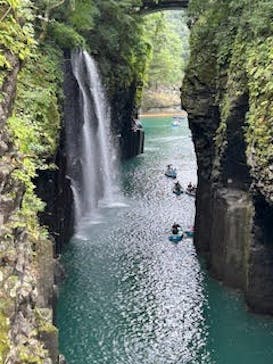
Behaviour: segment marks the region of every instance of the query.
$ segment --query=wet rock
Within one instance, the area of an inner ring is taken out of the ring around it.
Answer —
[[[8,150],[8,146],[7,143],[4,142],[6,141],[0,140],[0,154],[1,158]],[[1,175],[0,177],[0,182],[1,180]]]
[[[65,279],[66,277],[66,273],[63,265],[61,264],[60,259],[61,258],[56,258],[54,262],[54,281],[57,286],[61,284]]]
[[[4,78],[1,85],[0,116],[0,197],[1,201],[0,208],[0,292],[1,347],[0,361],[6,364],[39,363],[48,364],[57,363],[57,347],[58,343],[56,329],[52,329],[51,339],[48,339],[48,346],[52,345],[47,352],[43,346],[42,342],[38,335],[38,322],[35,310],[39,307],[38,296],[50,294],[50,288],[41,293],[38,290],[39,267],[37,263],[37,256],[33,255],[32,244],[37,237],[27,235],[26,230],[27,222],[23,219],[18,220],[20,210],[26,189],[23,182],[12,173],[16,169],[23,172],[23,157],[17,150],[14,142],[5,125],[8,117],[12,114],[13,104],[15,96],[17,76],[21,63],[15,54],[4,50],[4,54],[10,65],[9,69],[4,71]],[[51,253],[52,268],[48,263],[48,268],[51,273],[52,280],[47,284],[53,284],[53,261]],[[41,319],[40,326],[51,325],[52,315],[49,323]],[[48,303],[52,297],[43,297],[43,301]],[[51,255],[47,254],[47,258],[49,261]],[[36,223],[31,221],[32,226]],[[36,235],[39,236],[39,230]]]
[[[54,364],[50,358],[48,358],[44,360],[43,364]]]
[[[246,282],[246,277],[248,273],[248,246],[252,238],[252,222],[254,210],[252,200],[249,194],[240,190],[228,189],[217,190],[213,201],[212,214],[212,224],[210,248],[210,269],[214,276],[223,281],[232,287],[244,289]]]
[[[58,364],[68,364],[64,356],[65,355],[60,354],[59,357],[59,359]]]
[[[51,307],[53,299],[54,270],[53,249],[52,242],[48,240],[41,240],[37,248],[37,266],[38,274],[37,276],[38,284],[37,288],[39,293],[37,300],[39,307]]]
[[[44,326],[39,330],[39,334],[40,338],[44,344],[45,348],[49,351],[49,355],[53,363],[57,363],[58,361],[59,354],[58,345],[58,331],[55,326],[51,325],[47,324],[49,325]]]

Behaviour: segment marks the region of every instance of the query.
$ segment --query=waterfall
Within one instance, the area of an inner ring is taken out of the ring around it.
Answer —
[[[73,193],[75,202],[75,217],[77,229],[84,220],[88,220],[96,214],[98,206],[102,205],[106,206],[114,203],[115,195],[117,188],[115,185],[116,169],[115,163],[116,153],[111,138],[111,130],[110,109],[107,102],[103,85],[95,62],[86,51],[74,51],[71,58],[71,63],[73,74],[77,82],[79,89],[79,114],[74,116],[79,119],[74,121],[81,124],[79,135],[73,135],[69,137],[77,141],[77,151],[74,156],[74,171],[71,176]],[[68,144],[74,141],[69,140]]]

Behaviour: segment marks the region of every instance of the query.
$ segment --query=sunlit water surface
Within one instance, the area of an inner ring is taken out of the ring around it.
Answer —
[[[269,318],[251,315],[246,311],[241,296],[224,288],[218,283],[209,278],[200,266],[191,239],[175,245],[168,241],[169,228],[175,220],[185,227],[192,225],[195,211],[193,198],[186,195],[176,196],[172,193],[173,181],[164,177],[164,170],[167,164],[172,163],[178,168],[178,180],[185,187],[190,180],[196,183],[196,163],[189,130],[187,126],[172,128],[170,119],[144,119],[146,138],[145,154],[123,163],[123,184],[124,202],[116,207],[100,210],[100,219],[90,222],[77,238],[72,239],[63,257],[68,277],[61,288],[58,310],[58,323],[60,330],[60,348],[70,364],[233,364],[273,364],[273,321]]]

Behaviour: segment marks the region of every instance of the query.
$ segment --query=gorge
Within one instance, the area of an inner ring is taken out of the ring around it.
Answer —
[[[91,134],[87,119],[92,118],[99,134],[109,121],[107,110],[100,110],[104,100],[96,101],[90,87],[96,75],[92,61],[87,54],[74,49],[87,49],[99,66],[111,109],[111,130],[114,135],[113,144],[119,144],[121,156],[125,159],[134,156],[143,151],[143,131],[136,122],[145,75],[145,66],[151,47],[145,36],[142,13],[136,13],[135,9],[158,10],[170,4],[176,8],[178,2],[166,1],[93,1],[36,1],[3,1],[0,5],[0,53],[1,197],[1,254],[0,285],[1,289],[0,326],[0,363],[61,363],[64,359],[59,355],[55,311],[62,268],[59,264],[59,254],[65,251],[67,243],[74,232],[72,222],[90,213],[103,196],[110,202],[112,194],[105,196],[114,185],[111,164],[117,158],[107,138],[100,134],[100,146],[84,139]],[[188,3],[181,1],[182,7],[189,6],[189,24],[191,28],[191,56],[182,87],[181,101],[188,114],[198,164],[198,186],[196,203],[195,244],[198,253],[204,256],[212,275],[231,287],[241,289],[251,310],[259,313],[272,314],[273,307],[272,192],[273,129],[272,124],[272,71],[273,9],[271,0],[262,0],[258,2],[193,0]],[[136,179],[140,172],[137,168],[128,193],[145,191],[149,187]],[[142,245],[137,255],[145,254],[144,262],[154,253]],[[134,225],[138,220],[133,209],[130,228],[142,233]],[[273,357],[268,351],[259,363],[270,363]],[[162,214],[158,230],[170,221]],[[168,259],[183,265],[177,256],[169,256],[162,247]],[[83,194],[78,195],[77,178],[81,179]],[[153,356],[146,358],[140,353],[137,357],[152,363]],[[131,256],[122,242],[117,248]],[[98,185],[91,182],[96,174],[100,174]],[[146,270],[137,259],[135,269]],[[81,162],[85,164],[87,175],[83,176]],[[87,155],[100,162],[101,169]],[[173,325],[181,333],[179,326],[177,320]],[[122,209],[117,209],[117,217],[122,215]],[[100,234],[94,230],[94,240]],[[134,163],[142,163],[141,156]],[[97,362],[107,363],[108,358]],[[74,279],[70,272],[69,282]],[[149,171],[154,167],[148,163]],[[269,328],[267,338],[272,334]]]

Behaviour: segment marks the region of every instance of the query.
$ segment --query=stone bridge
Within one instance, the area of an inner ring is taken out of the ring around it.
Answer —
[[[164,10],[177,10],[185,8],[189,7],[188,6],[189,0],[143,0],[143,4],[141,8],[140,9],[140,13],[144,14]]]

